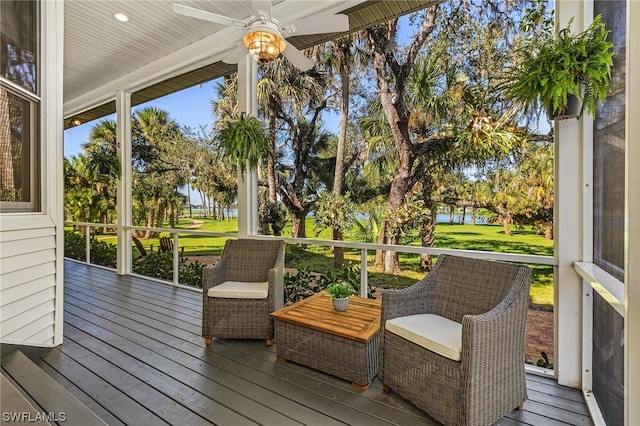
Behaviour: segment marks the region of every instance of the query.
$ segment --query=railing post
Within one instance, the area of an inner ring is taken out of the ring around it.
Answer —
[[[368,268],[367,249],[361,249],[361,284],[360,282],[361,297],[367,298],[368,294]]]
[[[179,237],[177,233],[172,233],[173,241],[173,285],[176,286],[179,284],[179,253],[178,251]]]
[[[85,255],[86,263],[88,266],[91,262],[91,252],[90,231],[90,227],[86,225],[85,230]]]

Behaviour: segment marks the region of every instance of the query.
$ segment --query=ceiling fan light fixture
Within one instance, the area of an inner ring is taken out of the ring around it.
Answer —
[[[262,30],[257,30],[247,33],[243,38],[243,42],[254,59],[261,64],[265,64],[273,61],[286,49],[286,41],[278,34]]]

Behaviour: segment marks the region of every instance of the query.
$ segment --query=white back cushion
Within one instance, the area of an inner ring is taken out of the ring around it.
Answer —
[[[386,321],[385,328],[389,331],[431,351],[458,362],[461,358],[462,342],[462,324],[434,314],[418,314],[409,316],[399,317]]]

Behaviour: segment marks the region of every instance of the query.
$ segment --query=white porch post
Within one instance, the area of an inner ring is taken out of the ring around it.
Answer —
[[[626,136],[626,190],[625,277],[624,360],[624,386],[625,426],[640,425],[640,366],[638,362],[638,353],[640,353],[640,215],[640,172],[637,167],[640,162],[640,106],[637,101],[640,96],[640,26],[640,2],[633,0],[627,0],[626,73]]]
[[[121,175],[117,185],[117,273],[120,275],[129,274],[132,270],[131,260],[132,256],[131,237],[132,231],[123,227],[132,225],[132,177],[132,152],[131,129],[131,94],[128,92],[118,91],[116,95],[116,104],[118,153],[121,169]]]
[[[55,310],[53,344],[58,345],[63,343],[64,297],[64,219],[64,192],[63,145],[63,76],[64,4],[62,0],[43,2],[41,13],[42,30],[41,37],[43,59],[42,64],[43,76],[41,82],[42,86],[42,120],[41,137],[47,144],[41,145],[45,159],[55,159],[41,162],[43,174],[47,180],[52,181],[48,186],[43,182],[43,188],[55,188],[55,191],[47,191],[43,193],[43,205],[55,224],[56,242]]]
[[[584,207],[582,170],[584,150],[583,144],[592,145],[591,133],[592,121],[585,116],[580,120],[571,119],[555,123],[555,156],[554,249],[558,266],[554,269],[555,299],[554,303],[555,325],[555,359],[554,363],[559,384],[574,387],[581,387],[582,367],[582,332],[582,280],[572,269],[572,262],[583,260],[583,211]],[[556,29],[565,27],[573,16],[572,31],[579,32],[585,27],[585,4],[581,1],[566,1],[560,0],[555,3],[556,9]]]
[[[238,170],[238,236],[244,237],[257,234],[257,216],[258,212],[257,203],[257,174],[255,170],[251,170],[247,167],[244,177]],[[239,111],[244,113],[248,116],[257,116],[257,64],[248,53],[238,64],[238,103]]]

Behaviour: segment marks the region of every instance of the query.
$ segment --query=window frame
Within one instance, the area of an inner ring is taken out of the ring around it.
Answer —
[[[39,214],[43,212],[44,185],[43,178],[44,165],[42,161],[43,139],[41,132],[42,124],[42,72],[43,66],[42,47],[43,43],[42,16],[42,1],[34,0],[37,5],[36,10],[35,36],[37,43],[35,51],[36,59],[35,71],[36,75],[35,83],[36,87],[34,92],[12,81],[6,77],[0,74],[0,88],[28,103],[29,107],[29,163],[29,201],[5,201],[0,199],[0,215],[18,213],[34,213]]]

